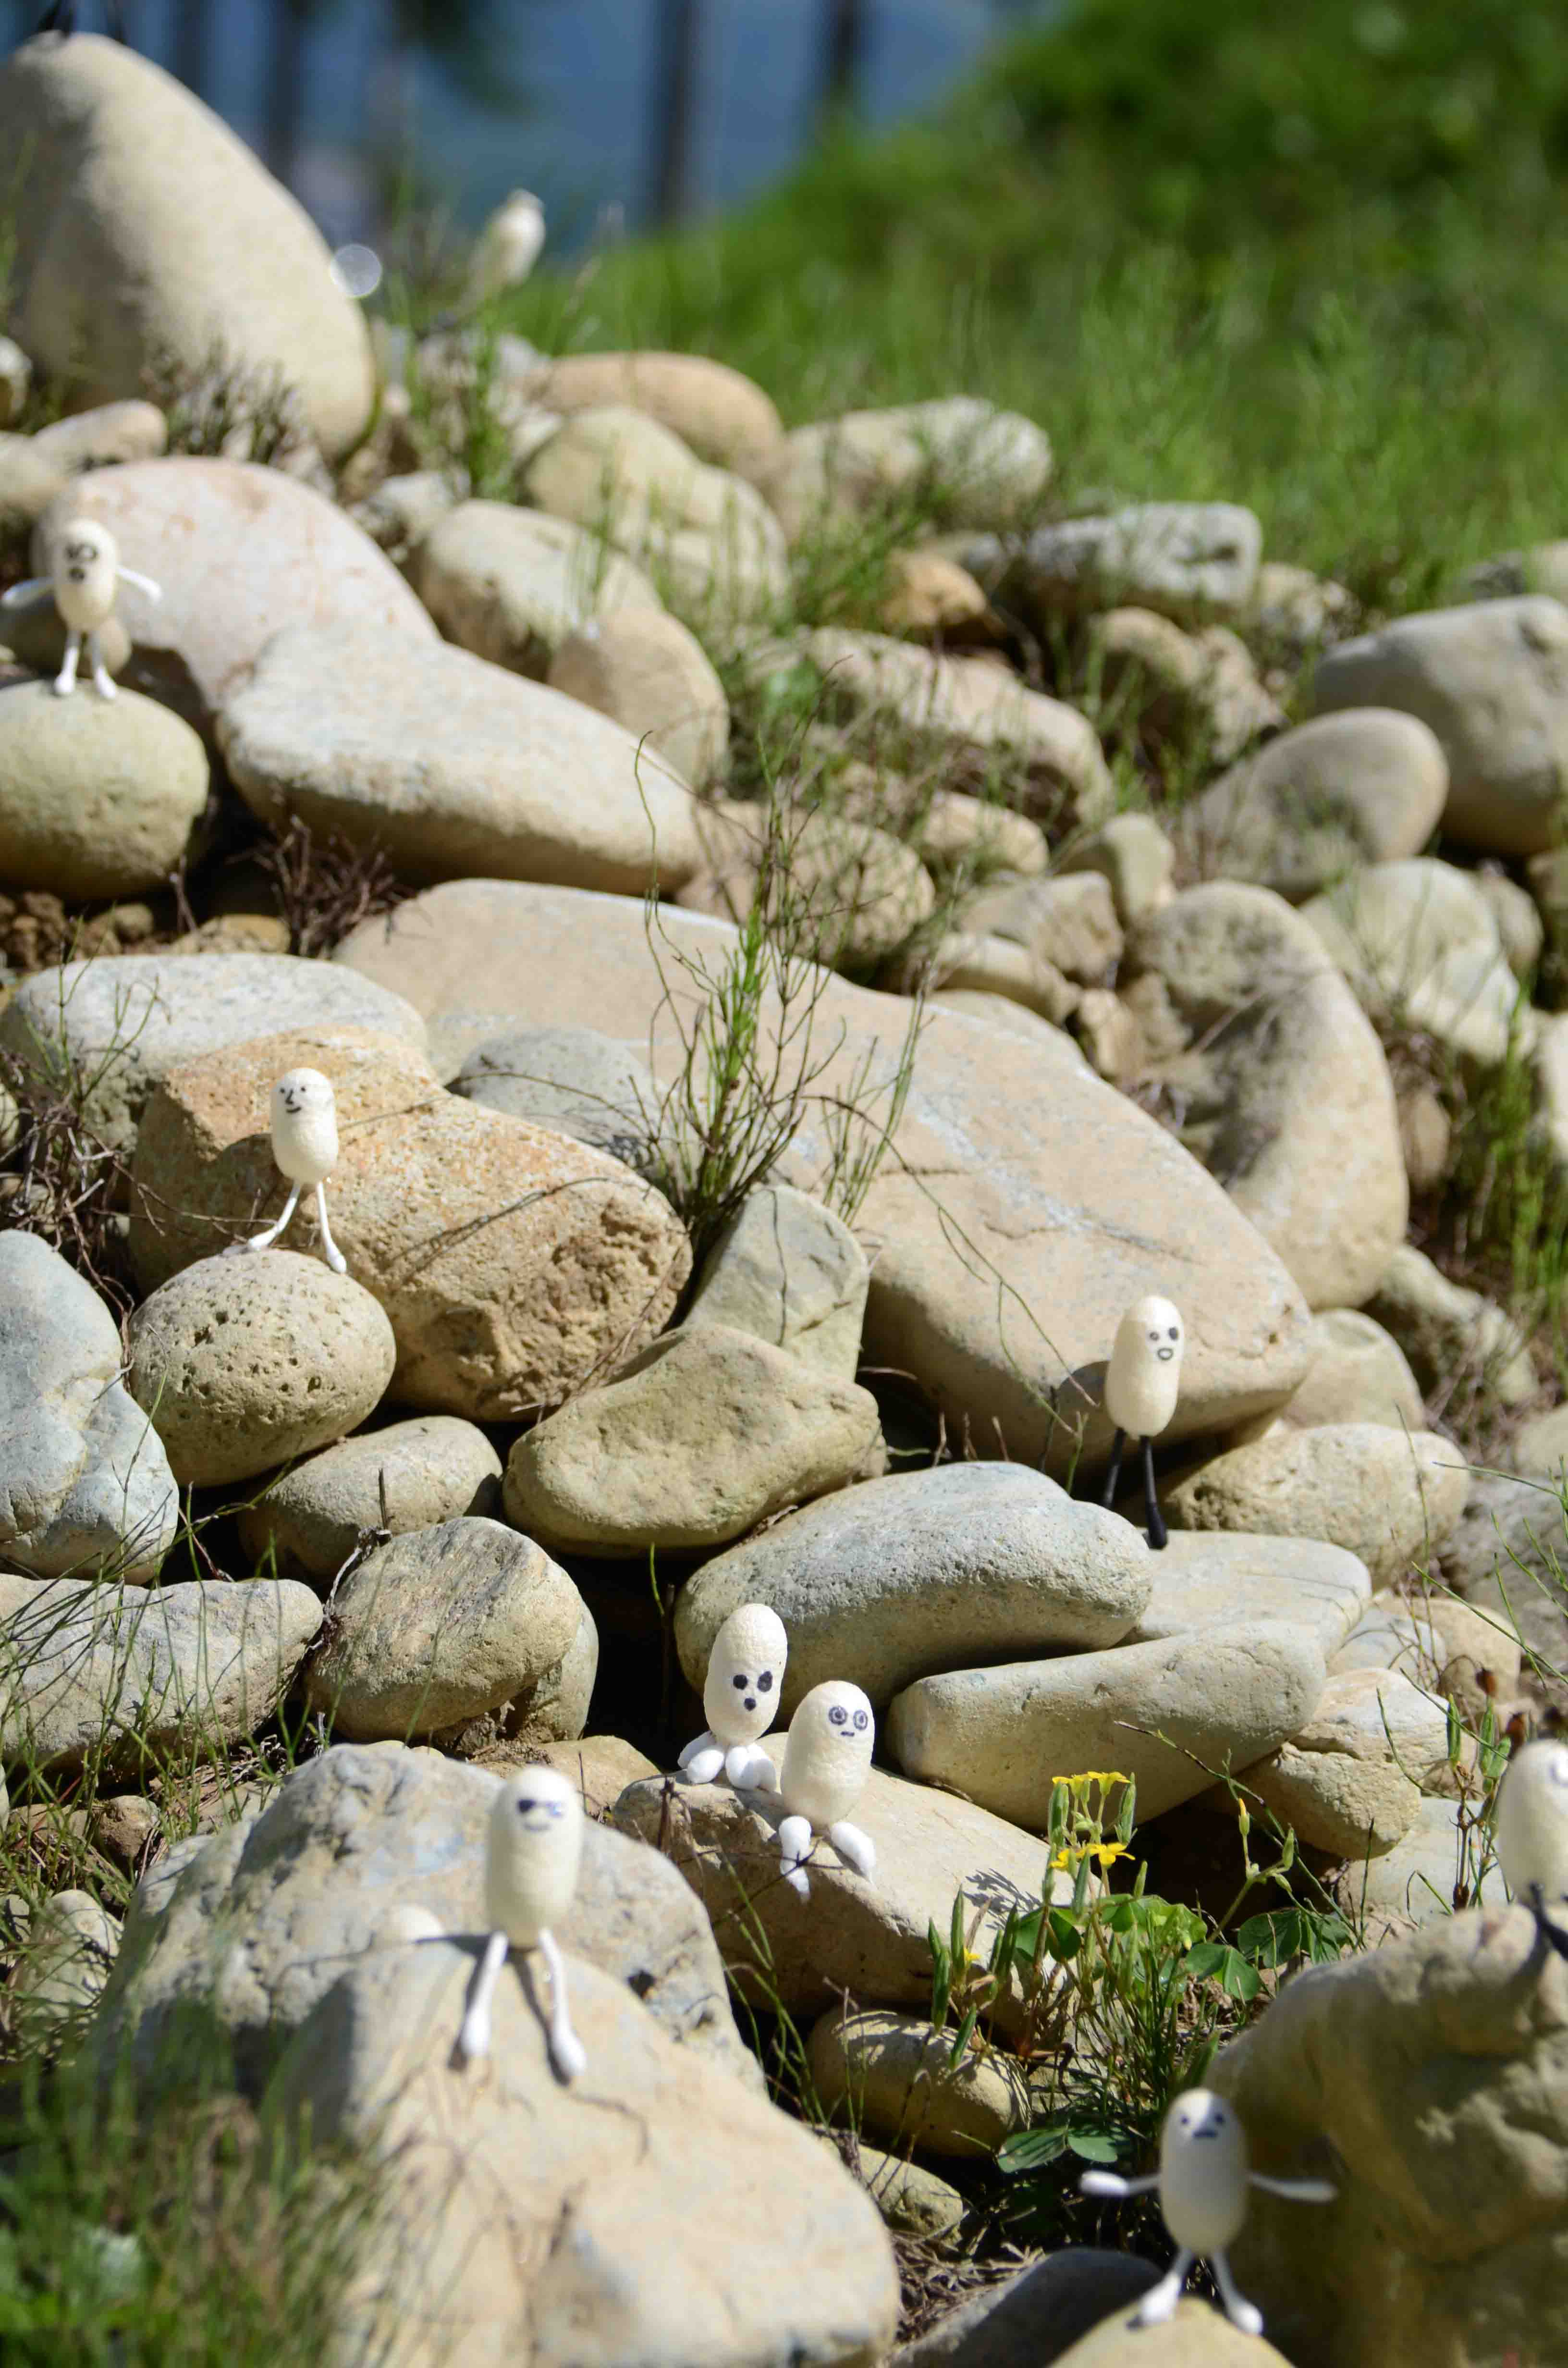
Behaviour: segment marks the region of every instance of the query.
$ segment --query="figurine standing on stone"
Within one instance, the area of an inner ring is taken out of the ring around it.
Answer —
[[[1168,1536],[1157,1498],[1152,1441],[1171,1424],[1178,1398],[1184,1330],[1179,1312],[1169,1300],[1153,1294],[1139,1301],[1124,1315],[1119,1326],[1104,1384],[1104,1406],[1116,1429],[1102,1501],[1108,1508],[1116,1493],[1126,1439],[1136,1438],[1142,1449],[1148,1541],[1151,1549],[1165,1550]]]
[[[270,1133],[274,1160],[291,1185],[282,1212],[274,1224],[248,1242],[232,1245],[226,1256],[269,1248],[283,1235],[294,1213],[305,1186],[313,1186],[324,1254],[334,1272],[347,1273],[347,1261],[332,1238],[327,1217],[324,1183],[340,1156],[335,1095],[330,1080],[320,1071],[305,1066],[287,1073],[277,1081],[272,1091]]]
[[[155,602],[162,599],[162,588],[149,577],[119,565],[117,542],[108,529],[95,520],[79,518],[64,526],[56,543],[51,575],[19,582],[0,597],[0,608],[14,609],[31,604],[51,594],[67,633],[64,661],[52,687],[57,695],[69,696],[75,688],[80,655],[85,637],[95,690],[107,700],[118,695],[104,659],[100,633],[114,612],[119,584],[129,583]]]

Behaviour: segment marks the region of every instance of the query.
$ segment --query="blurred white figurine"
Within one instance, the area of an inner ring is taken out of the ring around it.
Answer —
[[[778,1777],[772,1758],[758,1747],[776,1714],[788,1654],[787,1633],[776,1611],[764,1604],[744,1604],[728,1615],[715,1636],[707,1665],[702,1703],[709,1726],[681,1750],[678,1766],[699,1782],[712,1782],[722,1769],[732,1786],[778,1791]]]
[[[1568,1745],[1545,1739],[1524,1746],[1510,1758],[1499,1791],[1494,1824],[1494,1846],[1498,1862],[1512,1896],[1530,1907],[1540,1937],[1560,1956],[1568,1958],[1568,1934],[1548,1918],[1548,1905],[1568,1899]]]
[[[324,1253],[334,1272],[347,1272],[347,1262],[332,1238],[327,1218],[324,1184],[338,1158],[339,1147],[334,1089],[329,1079],[318,1070],[305,1066],[288,1072],[274,1084],[271,1099],[270,1134],[274,1159],[281,1173],[290,1180],[290,1190],[278,1220],[249,1242],[233,1245],[230,1254],[268,1248],[281,1236],[293,1216],[304,1187],[313,1185]]]
[[[64,658],[52,688],[59,696],[74,691],[85,636],[95,690],[107,700],[116,698],[116,689],[103,659],[99,632],[113,614],[119,583],[130,583],[154,601],[162,600],[162,588],[150,578],[119,565],[117,542],[108,529],[95,520],[79,518],[65,525],[55,545],[51,575],[20,582],[0,597],[0,609],[31,605],[50,593],[67,632]]]
[[[787,1812],[778,1830],[784,1878],[801,1897],[809,1896],[809,1882],[804,1870],[815,1833],[824,1832],[841,1858],[862,1876],[870,1877],[877,1860],[872,1839],[846,1819],[866,1789],[876,1734],[871,1702],[860,1688],[847,1681],[829,1680],[812,1688],[797,1706],[788,1734],[779,1789]]]
[[[562,2081],[572,2080],[585,2070],[587,2058],[569,2020],[564,1964],[550,1930],[568,1912],[576,1888],[583,1841],[584,1814],[580,1793],[569,1780],[546,1765],[525,1769],[503,1781],[493,1804],[487,1835],[484,1907],[491,1930],[470,1994],[455,2050],[463,2064],[486,2055],[490,2046],[492,1997],[509,1950],[537,1950],[545,1961],[552,1989],[547,2041],[554,2068]]]
[[[1244,2224],[1249,2185],[1299,2202],[1329,2203],[1337,2192],[1326,2181],[1310,2179],[1284,2180],[1250,2171],[1244,2130],[1230,2104],[1210,2091],[1197,2088],[1179,2094],[1168,2111],[1162,2131],[1159,2172],[1131,2180],[1094,2170],[1080,2177],[1082,2193],[1117,2199],[1157,2190],[1162,2215],[1177,2249],[1167,2274],[1142,2299],[1131,2322],[1139,2328],[1163,2324],[1173,2317],[1195,2258],[1208,2260],[1230,2322],[1251,2336],[1262,2333],[1263,2314],[1236,2289],[1224,2254]]]
[[[1152,1440],[1170,1425],[1177,1402],[1184,1336],[1181,1316],[1173,1304],[1161,1296],[1148,1296],[1136,1303],[1120,1320],[1107,1373],[1102,1402],[1116,1429],[1102,1503],[1111,1506],[1118,1484],[1124,1444],[1131,1435],[1142,1447],[1148,1543],[1156,1551],[1167,1546],[1167,1533],[1156,1496]]]
[[[521,284],[528,276],[542,249],[546,234],[543,208],[538,197],[525,189],[513,191],[489,218],[478,238],[469,266],[462,310],[472,313],[490,298]]]

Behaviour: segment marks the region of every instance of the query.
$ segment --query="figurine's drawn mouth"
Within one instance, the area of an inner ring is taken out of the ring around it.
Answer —
[[[68,572],[72,582],[80,583],[85,580],[85,569],[79,566],[72,566]]]
[[[754,1713],[757,1705],[755,1696],[748,1695],[744,1698],[743,1707],[749,1713]]]
[[[1163,1362],[1171,1360],[1175,1351],[1171,1347],[1166,1346],[1157,1349],[1155,1352],[1157,1360]]]
[[[524,1829],[531,1834],[547,1832],[558,1813],[548,1805],[521,1809],[520,1817]]]

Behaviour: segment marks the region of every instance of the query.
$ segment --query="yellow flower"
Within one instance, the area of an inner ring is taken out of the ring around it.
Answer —
[[[1123,1771],[1111,1770],[1108,1771],[1084,1770],[1071,1776],[1059,1776],[1052,1779],[1052,1783],[1062,1783],[1073,1788],[1096,1783],[1104,1790],[1113,1784],[1129,1782],[1131,1779]]]

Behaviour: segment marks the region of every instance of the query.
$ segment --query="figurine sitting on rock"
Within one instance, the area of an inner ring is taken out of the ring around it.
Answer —
[[[779,1789],[787,1813],[778,1830],[784,1880],[804,1899],[811,1890],[805,1869],[817,1833],[824,1833],[846,1863],[869,1879],[877,1864],[874,1843],[859,1827],[846,1821],[868,1783],[875,1738],[874,1716],[869,1700],[859,1687],[844,1680],[828,1680],[810,1690],[797,1707],[789,1730]]]
[[[64,659],[52,687],[57,695],[67,696],[75,689],[81,646],[85,639],[94,688],[101,698],[111,700],[118,695],[104,659],[100,633],[113,614],[119,583],[130,583],[155,602],[163,598],[161,587],[149,577],[119,565],[117,543],[108,529],[96,520],[78,518],[64,526],[56,543],[51,575],[20,582],[0,597],[0,608],[13,609],[29,605],[51,594],[67,633]]]
[[[547,2045],[559,2079],[568,2083],[585,2070],[586,2055],[569,2021],[565,1966],[551,1930],[568,1911],[576,1889],[583,1844],[584,1811],[580,1794],[569,1780],[547,1766],[529,1767],[504,1780],[494,1801],[488,1825],[485,1872],[485,1912],[492,1929],[473,1980],[454,2050],[460,2066],[488,2055],[492,2033],[492,2000],[509,1951],[538,1951],[549,1971],[551,1991]]]
[[[731,1613],[719,1629],[709,1656],[702,1698],[709,1727],[687,1745],[679,1756],[678,1767],[697,1782],[712,1782],[722,1770],[733,1787],[778,1791],[779,1779],[771,1757],[759,1747],[777,1713],[788,1654],[788,1639],[782,1622],[769,1606],[745,1603]]]
[[[305,1187],[313,1184],[324,1256],[334,1272],[347,1273],[347,1261],[334,1241],[328,1225],[324,1185],[339,1156],[335,1092],[325,1074],[308,1066],[286,1072],[272,1087],[270,1133],[274,1158],[279,1170],[291,1183],[282,1212],[274,1224],[248,1242],[233,1244],[225,1255],[258,1251],[275,1245],[289,1225]]]

